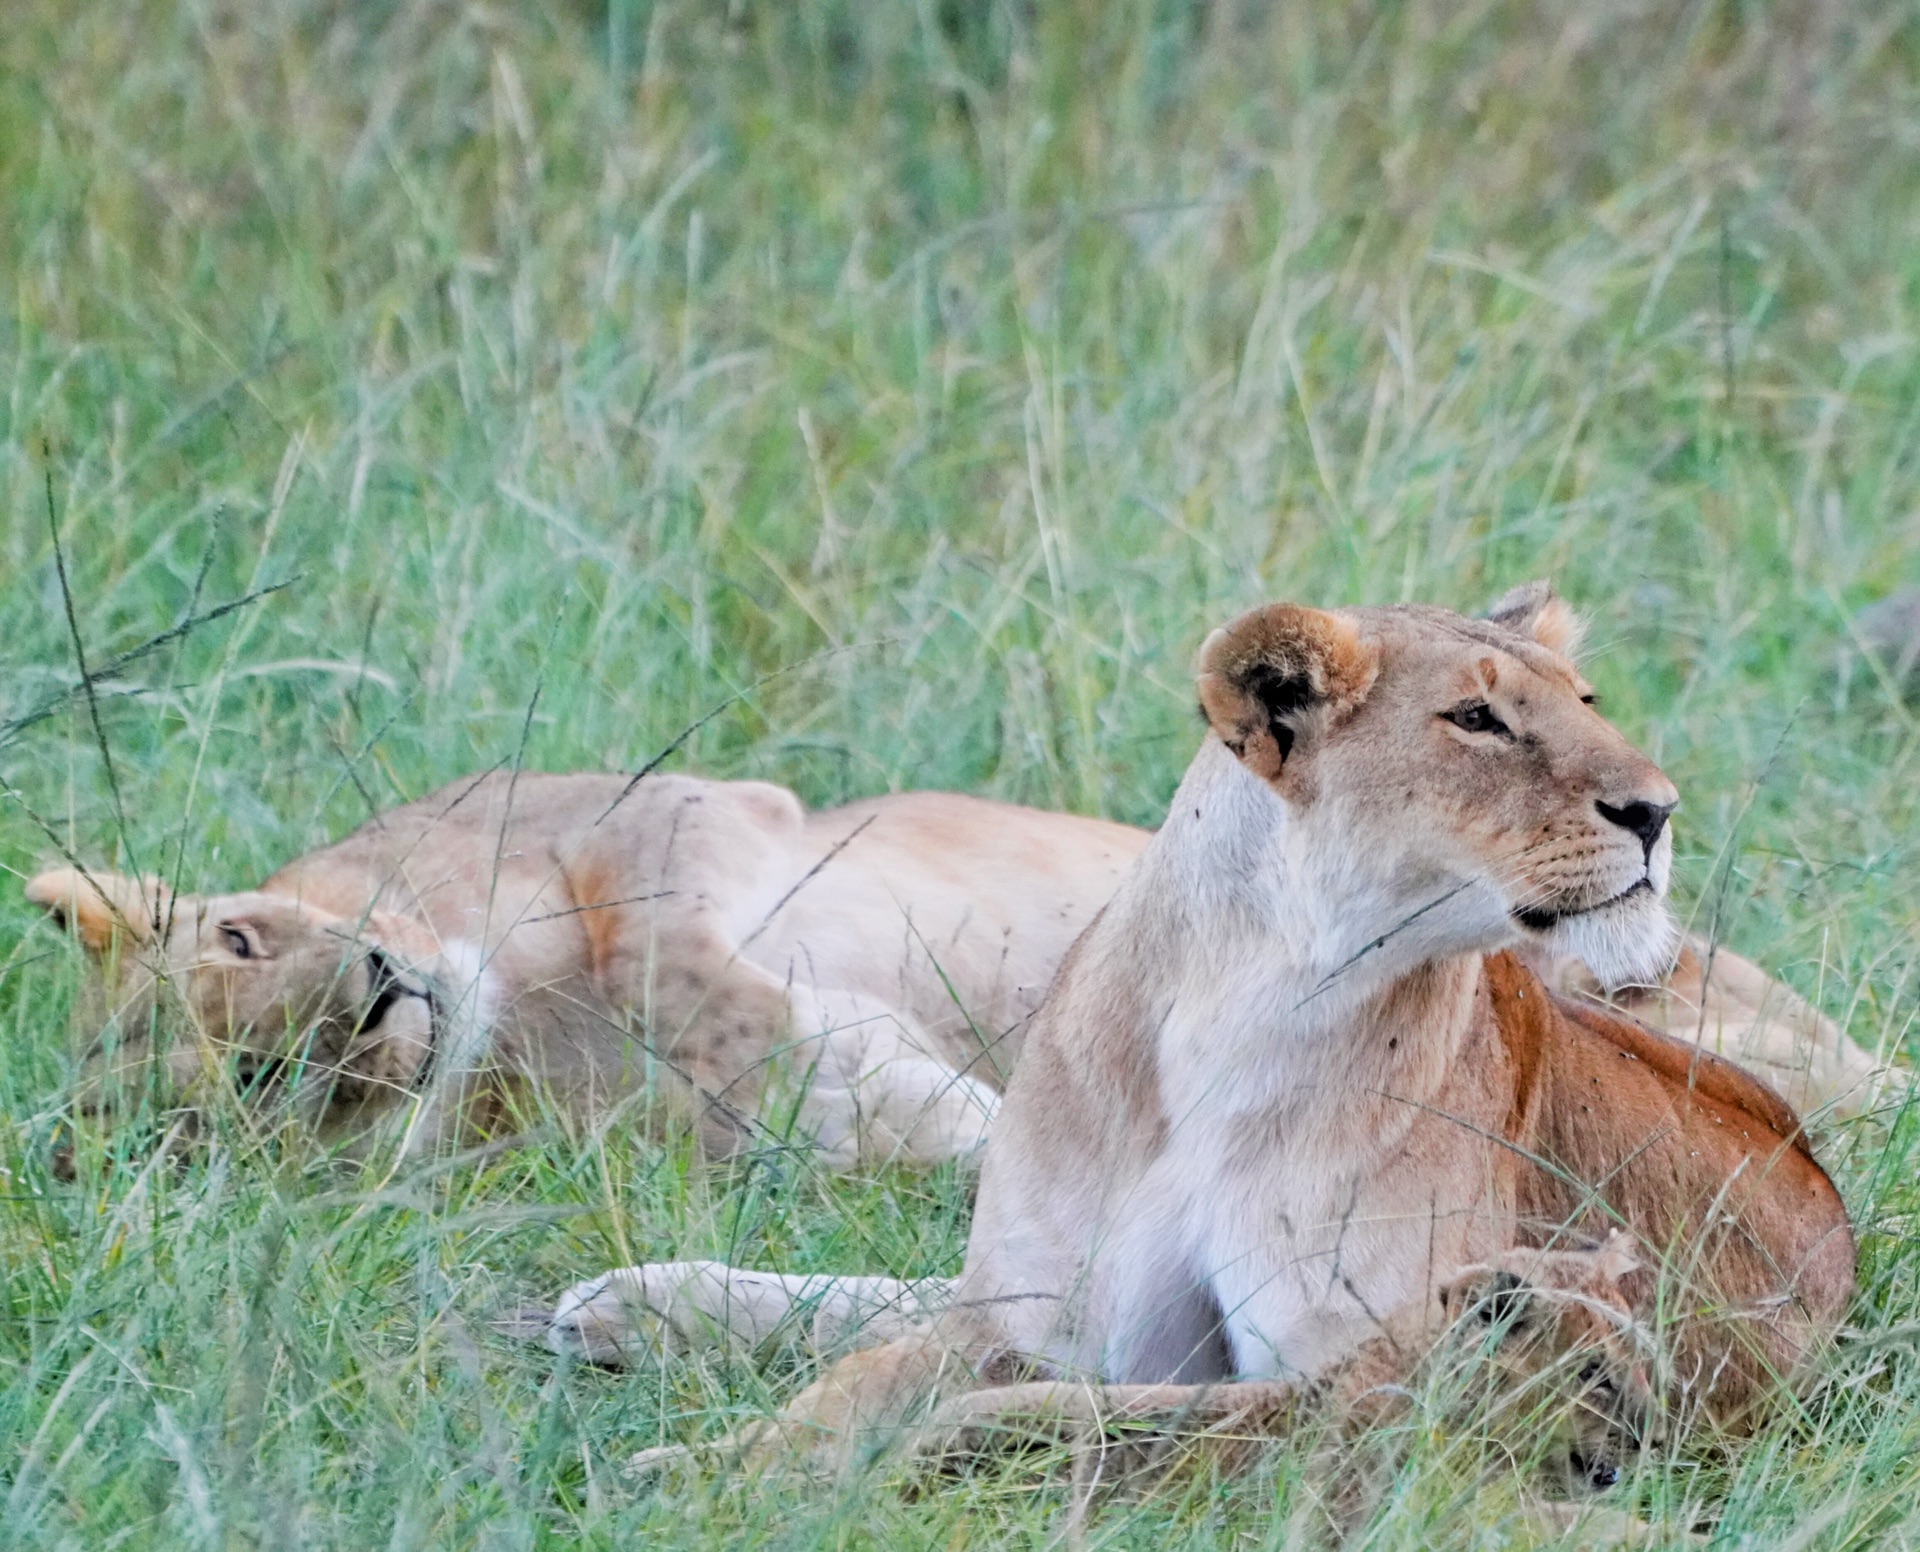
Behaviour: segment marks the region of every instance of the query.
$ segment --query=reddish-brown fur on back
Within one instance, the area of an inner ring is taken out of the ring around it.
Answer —
[[[1489,957],[1486,974],[1496,1019],[1516,1075],[1511,1141],[1534,1166],[1519,1171],[1517,1204],[1523,1235],[1591,1234],[1618,1223],[1632,1226],[1650,1266],[1628,1284],[1640,1304],[1689,1312],[1676,1337],[1677,1386],[1690,1404],[1706,1404],[1721,1421],[1736,1423],[1777,1377],[1793,1370],[1840,1317],[1853,1289],[1854,1247],[1844,1204],[1811,1153],[1797,1116],[1771,1091],[1728,1063],[1625,1018],[1552,995],[1510,954]],[[1656,1299],[1658,1277],[1670,1285]]]

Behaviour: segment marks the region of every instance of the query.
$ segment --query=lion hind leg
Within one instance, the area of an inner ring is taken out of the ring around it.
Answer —
[[[1263,1445],[1292,1431],[1307,1393],[1282,1381],[1187,1384],[1098,1385],[1056,1379],[982,1387],[980,1379],[1006,1367],[1001,1354],[957,1348],[944,1322],[935,1321],[906,1336],[844,1357],[777,1414],[705,1445],[655,1447],[633,1458],[633,1469],[654,1472],[678,1462],[720,1453],[763,1468],[784,1460],[844,1473],[880,1453],[896,1454],[924,1466],[985,1456],[1002,1450],[1052,1444],[1101,1447],[1114,1438],[1155,1452],[1162,1443],[1179,1445],[1184,1455],[1200,1453],[1227,1471],[1243,1470]]]
[[[656,1446],[638,1451],[626,1460],[625,1469],[629,1476],[642,1479],[663,1474],[678,1466],[694,1466],[712,1458],[735,1463],[745,1460],[766,1460],[785,1439],[774,1420],[762,1419],[714,1440],[693,1444],[675,1444]]]
[[[778,1413],[705,1444],[655,1447],[631,1458],[630,1469],[649,1473],[715,1453],[731,1456],[754,1470],[793,1464],[842,1476],[911,1434],[910,1417],[947,1389],[977,1387],[979,1370],[952,1344],[938,1320],[881,1346],[860,1350],[840,1360]]]

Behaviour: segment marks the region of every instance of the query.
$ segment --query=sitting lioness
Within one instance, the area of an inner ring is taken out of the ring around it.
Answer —
[[[1653,978],[1673,953],[1667,901],[1674,786],[1598,714],[1565,646],[1573,623],[1559,600],[1527,588],[1478,621],[1428,607],[1254,610],[1207,639],[1197,684],[1210,731],[1154,839],[1070,954],[1035,1019],[985,1158],[965,1264],[949,1310],[912,1332],[843,1359],[782,1417],[782,1430],[832,1453],[1019,1370],[1103,1384],[1203,1384],[1236,1378],[1312,1383],[1392,1319],[1429,1323],[1448,1277],[1525,1245],[1628,1228],[1650,1261],[1621,1285],[1671,1353],[1666,1405],[1740,1427],[1830,1336],[1853,1290],[1854,1246],[1846,1211],[1784,1102],[1729,1063],[1616,1014],[1556,997],[1510,951],[1583,961],[1607,985]]]
[[[708,1148],[721,1152],[792,1130],[838,1167],[861,1159],[936,1162],[979,1146],[1023,1027],[1064,953],[1145,842],[1139,831],[1106,822],[934,792],[885,797],[813,814],[778,786],[688,777],[497,774],[460,782],[372,821],[341,842],[290,864],[248,894],[178,898],[156,883],[60,868],[31,880],[27,895],[70,926],[98,964],[82,1006],[95,1035],[76,1092],[82,1114],[117,1115],[135,1098],[192,1115],[220,1096],[292,1105],[329,1137],[392,1121],[416,1150],[487,1122],[505,1087],[532,1079],[585,1114],[646,1090],[695,1113]]]

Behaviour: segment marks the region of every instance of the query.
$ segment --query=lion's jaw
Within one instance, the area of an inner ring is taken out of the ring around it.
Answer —
[[[1545,930],[1523,931],[1515,946],[1532,950],[1537,944],[1547,955],[1584,961],[1604,985],[1617,986],[1658,981],[1671,968],[1680,943],[1680,932],[1667,900],[1672,846],[1670,831],[1652,849],[1644,876],[1598,905],[1555,919]]]

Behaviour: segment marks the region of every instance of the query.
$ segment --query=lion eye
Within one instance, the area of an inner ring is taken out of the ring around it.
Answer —
[[[1589,692],[1580,697],[1581,703],[1597,709],[1599,704],[1599,697],[1594,693]]]
[[[223,926],[221,930],[227,946],[236,958],[244,960],[255,957],[253,945],[245,932],[237,928]]]
[[[1513,737],[1511,731],[1485,701],[1469,701],[1442,713],[1442,717],[1464,731],[1477,734],[1491,734],[1507,738]]]

